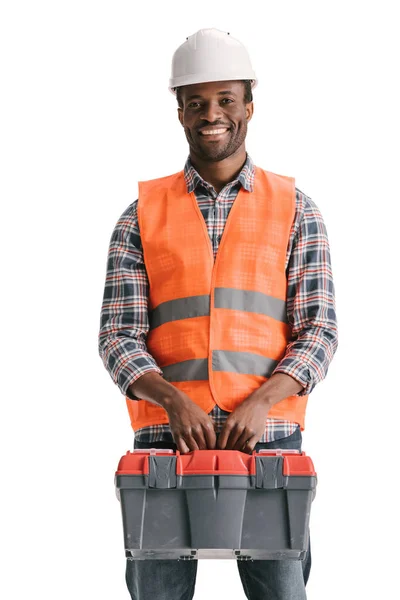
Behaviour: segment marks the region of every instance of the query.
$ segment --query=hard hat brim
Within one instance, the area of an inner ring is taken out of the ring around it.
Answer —
[[[258,81],[253,72],[250,76],[249,73],[238,76],[222,76],[219,74],[213,73],[213,74],[198,76],[200,75],[195,75],[189,76],[187,75],[169,80],[169,85],[168,90],[176,96],[175,88],[180,87],[202,83],[214,82],[221,81],[226,81],[251,80],[251,88],[253,89],[257,86]]]

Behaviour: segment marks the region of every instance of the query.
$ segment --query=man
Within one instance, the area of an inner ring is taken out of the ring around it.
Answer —
[[[105,366],[125,397],[135,435],[135,448],[168,447],[184,453],[199,449],[234,449],[250,453],[261,448],[300,448],[308,394],[324,376],[338,344],[329,248],[324,222],[316,205],[294,185],[294,180],[255,167],[245,148],[246,129],[253,113],[252,90],[257,82],[245,48],[228,34],[212,29],[204,29],[189,37],[173,56],[170,90],[177,95],[179,119],[191,149],[184,170],[174,175],[139,184],[139,198],[122,213],[111,238],[98,346]],[[193,598],[198,561],[132,561],[127,561],[126,581],[133,600]],[[311,562],[310,551],[303,562],[291,560],[237,562],[247,599],[303,600]]]

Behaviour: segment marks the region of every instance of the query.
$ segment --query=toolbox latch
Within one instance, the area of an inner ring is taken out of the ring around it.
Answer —
[[[177,484],[176,469],[176,456],[165,456],[149,455],[148,459],[149,461],[149,475],[148,484],[149,488],[165,489],[172,488],[176,488]]]
[[[274,489],[283,488],[284,484],[283,469],[283,457],[281,456],[272,457],[256,456],[256,478],[255,487],[265,489]]]

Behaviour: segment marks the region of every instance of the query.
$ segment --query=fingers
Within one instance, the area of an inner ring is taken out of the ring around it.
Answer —
[[[192,440],[196,443],[197,447],[192,449],[203,449],[201,450],[207,449],[207,444],[205,439],[204,432],[202,426],[199,424],[194,427],[192,427],[191,434]]]
[[[234,444],[232,449],[242,450],[245,446],[247,446],[249,441],[253,436],[248,434],[250,433],[245,429],[240,436],[239,436]]]
[[[248,427],[243,427],[238,424],[230,423],[227,421],[223,430],[220,435],[218,442],[218,447],[221,449],[245,451],[252,451],[252,449],[258,441],[257,433],[252,429]],[[242,449],[246,446],[245,450]]]
[[[236,443],[243,432],[243,428],[239,428],[238,424],[228,418],[224,425],[218,440],[218,445],[220,449],[236,449],[235,446]],[[245,443],[249,436],[244,439],[242,445]]]
[[[233,419],[232,415],[227,418],[221,431],[219,436],[218,443],[218,449],[233,449],[236,442],[242,433],[244,429]],[[243,443],[248,439],[247,437]]]
[[[199,447],[196,441],[190,436],[186,436],[184,437],[180,436],[176,436],[174,438],[178,449],[181,454],[185,454],[194,450],[198,450],[200,448]]]
[[[216,447],[216,435],[214,425],[210,418],[208,423],[206,424],[204,428],[204,432],[206,444],[206,448],[211,449],[215,449]]]
[[[230,433],[230,429],[227,426],[227,421],[220,432],[217,442],[217,445],[218,449],[225,449],[228,439]]]
[[[199,449],[203,450],[208,449],[214,449],[216,445],[216,436],[213,423],[210,419],[204,423],[198,424],[191,428],[191,432],[189,436],[185,438],[186,443],[191,450],[195,450]]]
[[[185,453],[200,449],[202,450],[215,448],[216,438],[214,428],[210,419],[210,423],[203,426],[200,424],[187,429],[174,437],[178,448],[180,452]]]
[[[186,440],[182,437],[175,438],[175,441],[177,448],[182,455],[200,449],[212,449],[216,448],[216,437],[214,431],[214,443],[208,442],[208,445],[204,447],[200,446],[193,437],[187,438]],[[218,445],[219,449],[227,449],[238,450],[245,453],[251,454],[253,451],[255,446],[258,441],[258,436],[253,436],[243,442],[243,436],[241,436],[233,446],[229,444],[224,448],[218,439]]]
[[[253,452],[255,446],[259,440],[258,436],[253,436],[253,437],[246,441],[241,450],[242,452],[250,454]]]
[[[185,398],[179,407],[173,404],[168,410],[169,422],[174,439],[178,450],[182,453],[187,453],[195,450],[204,449],[214,449],[216,445],[216,435],[213,421],[204,411],[188,398],[186,402]]]
[[[242,450],[243,447],[247,442],[254,434],[254,432],[248,431],[246,427],[244,430],[236,429],[232,431],[229,437],[227,442],[226,449],[238,450]]]
[[[182,454],[186,454],[186,453],[190,452],[190,450],[183,438],[177,437],[178,438],[174,438],[178,451]]]

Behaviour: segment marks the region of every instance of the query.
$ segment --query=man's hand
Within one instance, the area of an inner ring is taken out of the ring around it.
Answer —
[[[184,454],[193,450],[204,449],[214,449],[216,446],[216,436],[213,422],[209,416],[183,392],[179,392],[174,398],[173,401],[164,406],[169,418],[169,423],[173,437],[179,451]]]
[[[219,436],[217,444],[219,449],[227,449],[243,451],[247,453],[251,453],[264,432],[267,415],[270,409],[270,404],[254,392],[238,406],[228,417]]]
[[[216,445],[216,436],[213,422],[206,412],[193,402],[188,395],[165,380],[160,374],[151,371],[142,375],[130,386],[129,391],[133,396],[163,407],[167,412],[173,437],[179,451],[185,453],[199,449],[214,449]]]
[[[170,426],[177,448],[182,454],[199,449],[216,449],[216,437],[213,422],[209,416],[183,392],[165,380],[158,373],[148,372],[136,380],[130,387],[130,393],[135,396],[161,406],[167,411]],[[276,373],[259,388],[255,391],[232,412],[225,423],[218,440],[218,449],[236,449],[251,453],[264,432],[266,417],[271,407],[276,403],[285,398],[298,392],[303,386],[287,374]],[[243,448],[247,441],[246,448]]]
[[[220,434],[217,445],[219,449],[234,449],[248,453],[252,452],[256,444],[262,436],[265,430],[265,424],[268,413],[273,405],[285,398],[299,392],[303,386],[289,375],[278,373],[274,374],[261,386],[240,404],[236,408],[228,417]]]

